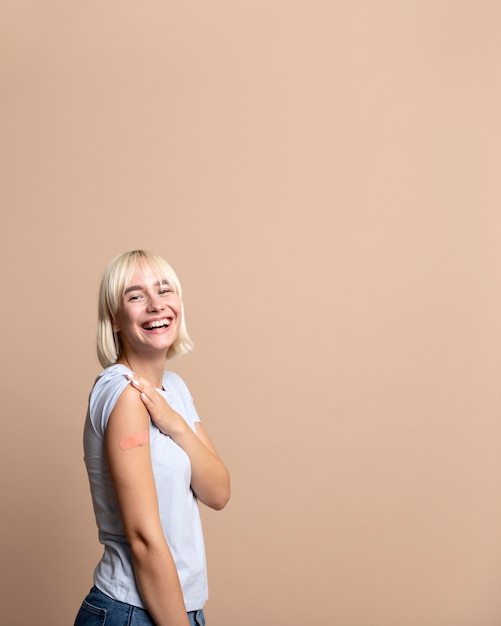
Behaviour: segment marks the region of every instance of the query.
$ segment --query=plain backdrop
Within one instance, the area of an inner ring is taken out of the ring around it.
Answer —
[[[183,284],[188,328],[196,344],[195,352],[169,363],[189,384],[202,420],[232,472],[233,498],[223,512],[203,511],[210,576],[207,626],[499,626],[501,622],[501,431],[499,382],[501,367],[500,213],[501,5],[493,0],[297,0],[131,1],[3,0],[0,24],[1,136],[1,337],[0,547],[2,626],[70,626],[89,585],[100,551],[84,466],[81,437],[88,393],[99,368],[94,349],[97,289],[103,267],[118,253],[141,246],[160,253],[175,267]]]

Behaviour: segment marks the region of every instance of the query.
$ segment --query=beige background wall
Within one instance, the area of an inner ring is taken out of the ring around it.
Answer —
[[[232,471],[234,497],[224,512],[204,511],[212,593],[206,612],[210,626],[498,626],[501,622],[501,430],[499,386],[501,342],[499,167],[501,90],[499,79],[501,7],[489,0],[288,1],[87,2],[6,0],[0,21],[1,85],[2,434],[0,438],[2,625],[68,626],[91,582],[92,570],[100,553],[82,459],[81,434],[87,395],[99,367],[94,352],[96,292],[102,268],[117,253],[135,247],[151,248],[171,261],[183,281],[188,324],[198,349],[171,365],[187,380],[205,423]]]

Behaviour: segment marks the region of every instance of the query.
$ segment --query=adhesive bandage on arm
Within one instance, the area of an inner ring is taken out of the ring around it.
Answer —
[[[149,435],[149,430],[143,430],[145,431],[138,432],[128,435],[121,437],[119,444],[121,449],[125,451],[137,447],[142,446],[148,443]]]

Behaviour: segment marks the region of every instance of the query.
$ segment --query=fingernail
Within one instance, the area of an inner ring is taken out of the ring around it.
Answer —
[[[139,387],[140,384],[139,381],[138,381],[134,379],[135,380],[131,380],[131,383],[137,387]]]

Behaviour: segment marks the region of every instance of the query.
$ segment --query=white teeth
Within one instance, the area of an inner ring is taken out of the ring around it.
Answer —
[[[154,321],[148,324],[147,327],[148,328],[157,328],[170,325],[170,321],[168,320],[160,320],[158,321]]]

